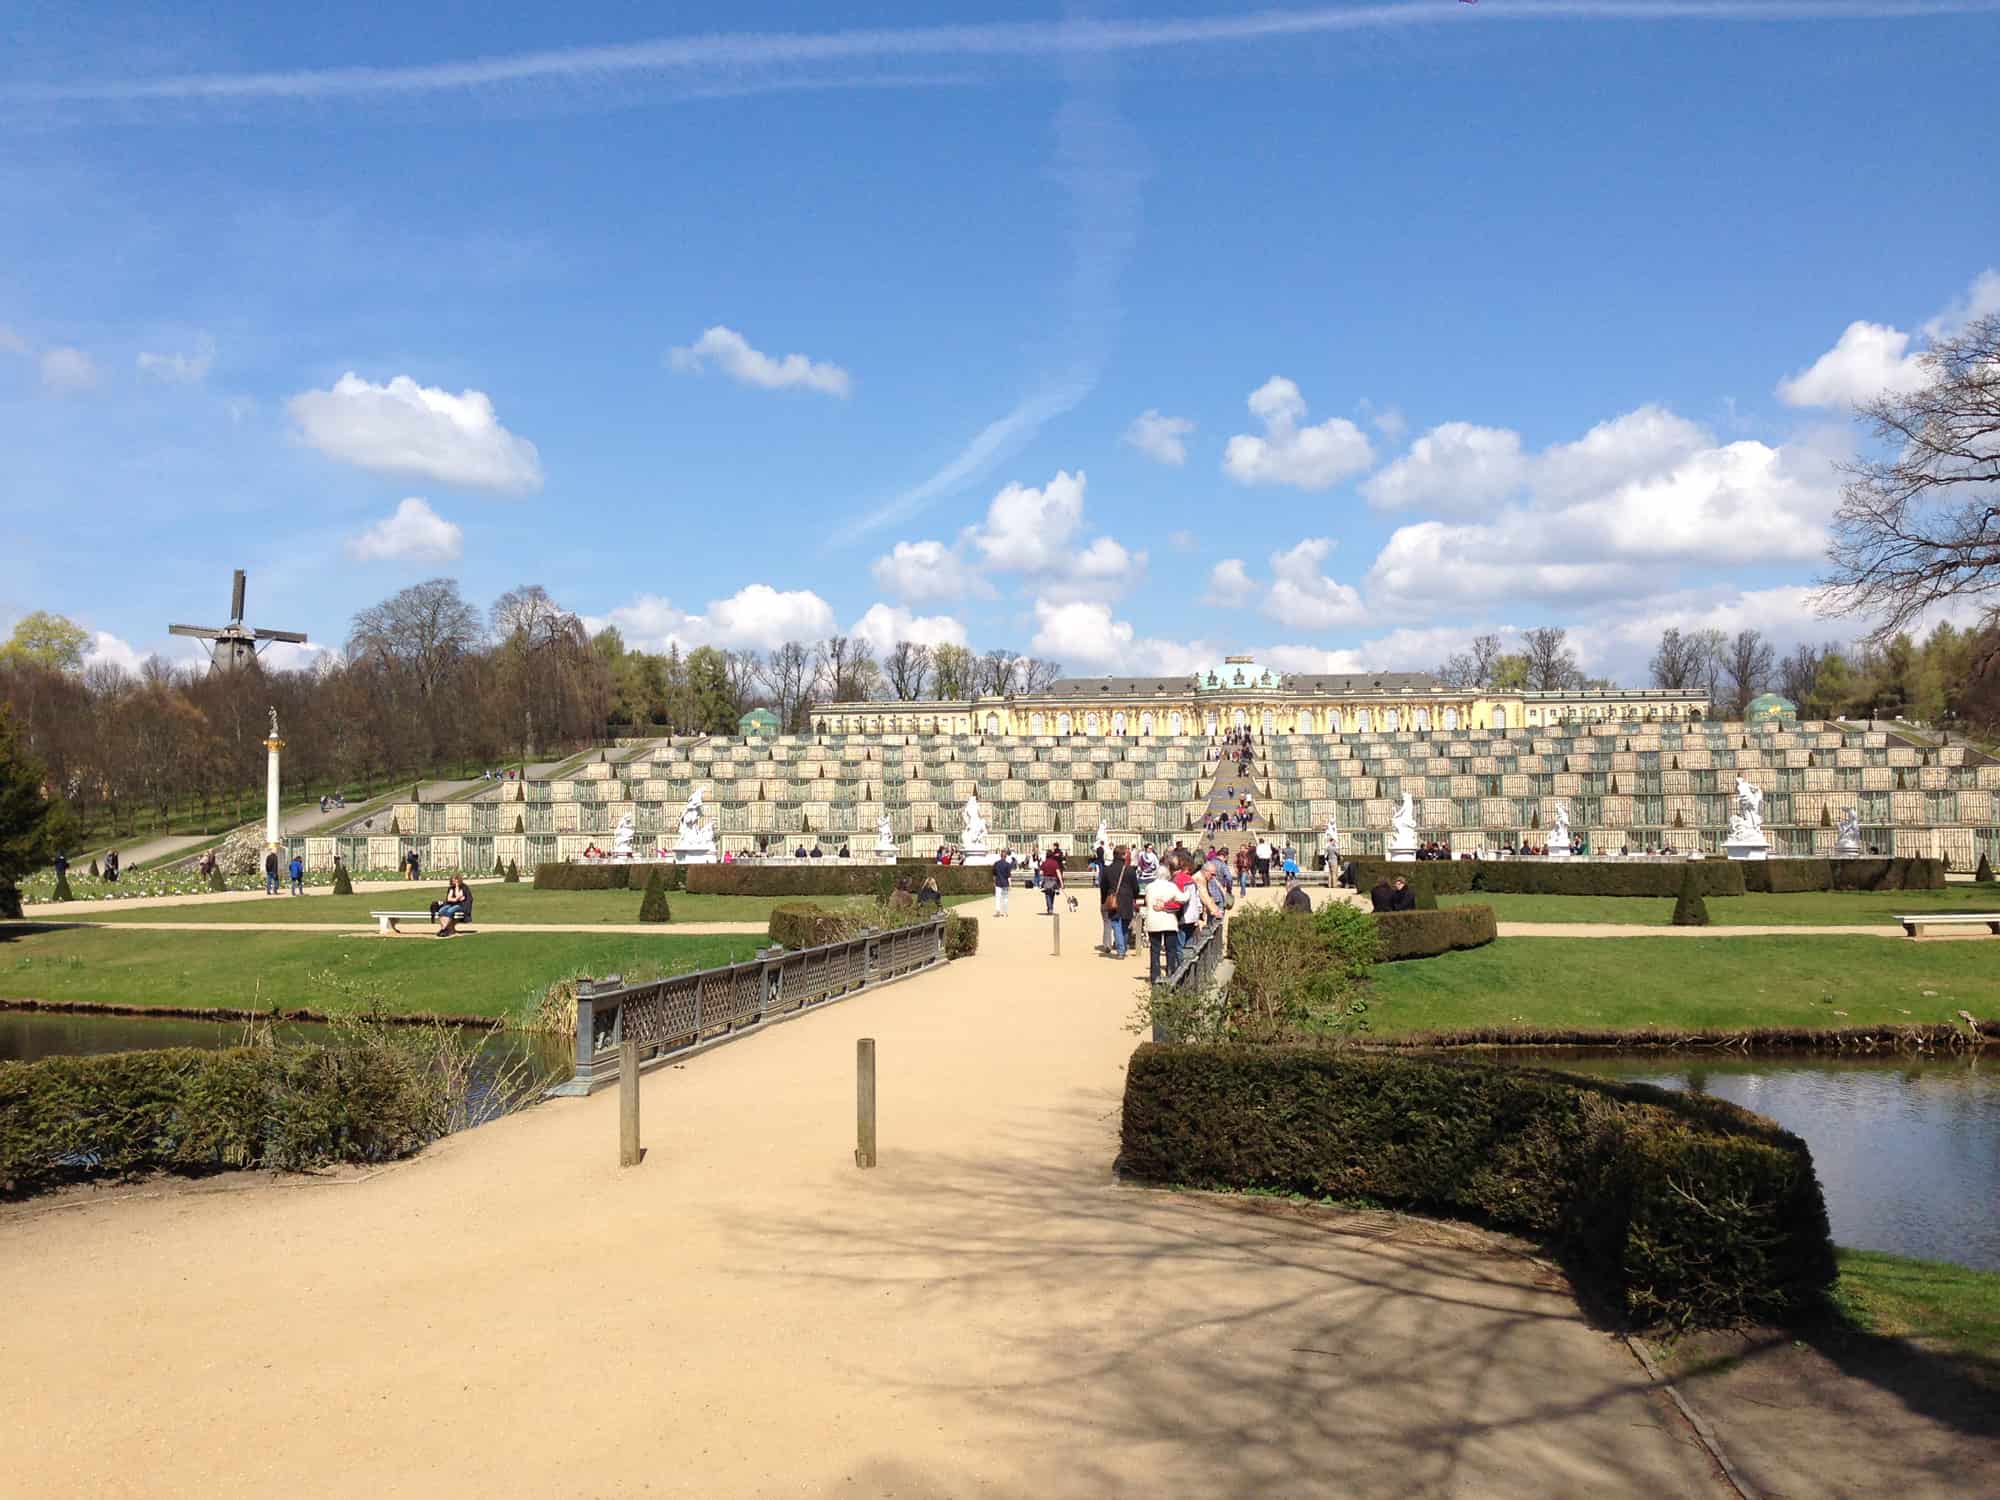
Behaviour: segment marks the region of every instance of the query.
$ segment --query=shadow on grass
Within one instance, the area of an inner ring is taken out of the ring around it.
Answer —
[[[57,932],[86,929],[94,925],[86,922],[63,922],[0,920],[0,943],[16,941],[22,938]]]
[[[1707,1458],[1636,1362],[1586,1328],[1566,1282],[1522,1257],[1518,1242],[1447,1224],[1263,1198],[1176,1193],[1110,1182],[1111,1133],[1100,1105],[994,1141],[976,1157],[902,1149],[887,1137],[879,1170],[855,1179],[852,1209],[835,1216],[757,1212],[727,1225],[747,1274],[820,1283],[844,1302],[881,1310],[849,1358],[894,1408],[896,1396],[959,1397],[989,1442],[1014,1442],[1022,1471],[1065,1493],[1244,1495],[1347,1493],[1374,1495],[1707,1494]],[[1106,1146],[1096,1159],[1077,1159],[1079,1115]]]

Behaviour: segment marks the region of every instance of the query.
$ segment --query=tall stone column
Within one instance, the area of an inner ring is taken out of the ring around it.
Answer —
[[[274,730],[265,742],[268,754],[267,767],[267,789],[266,834],[267,845],[275,847],[281,843],[280,818],[280,755],[285,743]]]

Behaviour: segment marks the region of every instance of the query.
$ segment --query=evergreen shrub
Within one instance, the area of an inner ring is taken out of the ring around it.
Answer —
[[[54,884],[50,899],[55,902],[68,902],[75,899],[65,871],[58,874]]]
[[[667,923],[672,918],[660,867],[655,864],[645,886],[637,921],[643,923]]]
[[[1379,961],[1389,961],[1433,957],[1449,951],[1472,949],[1497,940],[1497,919],[1491,906],[1469,905],[1443,909],[1374,913],[1380,936]]]
[[[1120,1169],[1139,1180],[1212,1189],[1255,1189],[1402,1205],[1526,1233],[1553,1245],[1578,1283],[1589,1285],[1635,1323],[1712,1324],[1795,1321],[1816,1312],[1836,1273],[1825,1207],[1806,1144],[1766,1120],[1720,1100],[1561,1073],[1458,1059],[1418,1058],[1319,1046],[1149,1045],[1138,1047],[1127,1068]]]
[[[97,862],[94,857],[90,862],[88,868],[88,874],[93,880],[101,878],[99,867]]]
[[[207,880],[208,888],[212,891],[224,891],[228,889],[227,879],[218,864],[210,870]]]
[[[353,888],[348,868],[344,862],[336,866],[332,889],[332,893],[337,896],[352,896]]]
[[[1981,884],[1993,884],[1995,877],[1988,856],[1982,852],[1978,862],[1975,873],[1975,882]]]
[[[510,859],[507,863],[504,877],[505,883],[519,883],[521,879],[520,872],[517,861]]]
[[[1693,865],[1689,865],[1684,876],[1671,917],[1671,926],[1710,926],[1710,918],[1695,875]]]

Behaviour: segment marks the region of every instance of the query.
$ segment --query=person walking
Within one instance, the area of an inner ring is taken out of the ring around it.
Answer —
[[[998,918],[1007,916],[1011,877],[1015,869],[1010,850],[1004,850],[992,867],[994,886],[994,916]]]
[[[277,855],[274,849],[267,851],[264,862],[265,890],[266,895],[277,894],[279,885],[279,867]]]
[[[1046,906],[1045,914],[1054,915],[1057,897],[1063,889],[1064,877],[1063,863],[1060,847],[1051,848],[1040,865],[1040,883]]]
[[[303,896],[303,884],[304,866],[302,856],[296,853],[291,856],[288,867],[291,895]]]
[[[1115,848],[1099,882],[1100,904],[1104,919],[1104,940],[1098,951],[1121,960],[1128,956],[1130,929],[1135,917],[1140,896],[1139,880],[1132,864],[1129,847],[1120,845]]]
[[[1180,911],[1183,899],[1181,889],[1163,867],[1145,889],[1144,898],[1150,953],[1149,982],[1159,984],[1164,972],[1169,978],[1178,966],[1180,957]]]
[[[1253,850],[1253,859],[1259,886],[1266,887],[1270,886],[1270,874],[1273,857],[1273,849],[1267,839],[1260,837]]]

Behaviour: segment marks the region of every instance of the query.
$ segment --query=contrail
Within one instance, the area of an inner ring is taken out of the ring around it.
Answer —
[[[1514,0],[1490,0],[1475,11],[1439,0],[1269,10],[1240,15],[1147,20],[1014,22],[810,33],[722,33],[401,66],[361,66],[240,73],[214,73],[7,86],[0,97],[20,102],[85,102],[302,100],[422,94],[545,81],[589,81],[626,75],[710,73],[741,68],[955,59],[1043,58],[1280,40],[1350,30],[1549,21],[1653,22],[1685,21],[1809,23],[1927,18],[2000,12],[2000,0]]]

